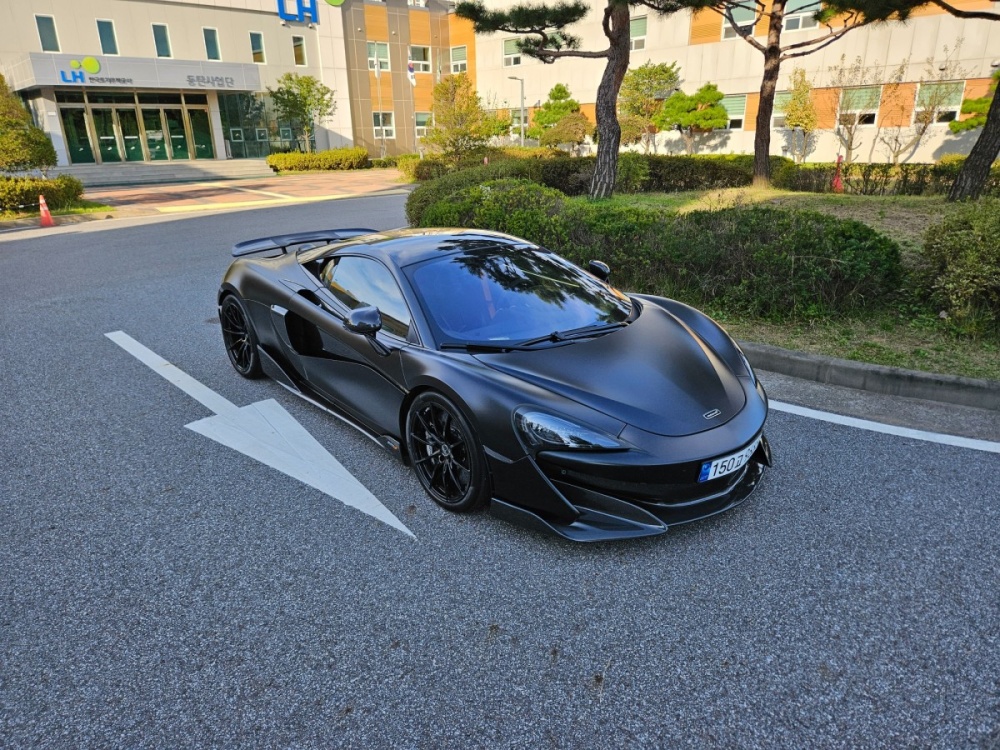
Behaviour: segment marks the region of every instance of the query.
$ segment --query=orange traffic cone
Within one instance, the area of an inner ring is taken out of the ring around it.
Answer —
[[[44,228],[47,227],[54,227],[55,223],[48,207],[44,195],[39,195],[40,215],[40,226]]]

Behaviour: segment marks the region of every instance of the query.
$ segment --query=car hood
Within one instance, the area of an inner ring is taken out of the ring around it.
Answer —
[[[489,367],[590,407],[647,432],[668,436],[680,436],[700,432],[725,423],[740,412],[747,400],[739,379],[721,359],[686,326],[668,312],[654,305],[645,305],[637,319],[627,326],[597,337],[561,345],[503,353],[476,354],[476,358]]]

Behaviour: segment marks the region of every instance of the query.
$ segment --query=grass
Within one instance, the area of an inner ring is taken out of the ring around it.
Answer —
[[[806,352],[908,369],[1000,381],[1000,340],[960,338],[945,327],[934,310],[900,306],[896,309],[859,316],[782,323],[757,320],[702,305],[703,309],[719,321],[736,338]],[[832,195],[742,188],[666,194],[619,195],[609,200],[627,205],[681,212],[716,209],[736,205],[765,204],[815,211],[864,223],[897,241],[903,249],[904,264],[908,263],[920,248],[925,231],[956,207],[941,197]]]
[[[111,211],[115,210],[114,207],[104,204],[91,201],[80,200],[73,206],[51,211],[53,216],[79,215],[93,213]],[[39,215],[39,210],[28,212],[0,212],[0,221],[30,218],[38,219]]]

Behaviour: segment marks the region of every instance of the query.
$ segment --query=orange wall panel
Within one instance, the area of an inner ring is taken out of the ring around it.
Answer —
[[[416,45],[431,45],[432,35],[431,36],[430,14],[426,12],[410,11],[408,17],[410,41]]]
[[[884,127],[908,127],[911,123],[917,87],[917,83],[903,83],[898,86],[883,86],[882,97],[879,108],[877,123]]]
[[[689,44],[701,44],[719,42],[722,38],[722,17],[714,11],[707,9],[702,9],[692,12]]]
[[[756,131],[756,122],[760,101],[760,93],[748,93],[746,99],[746,106],[744,116],[744,122],[743,129],[749,131]]]
[[[989,88],[991,83],[991,79],[987,78],[981,79],[969,79],[966,83],[963,98],[981,98],[989,95]]]
[[[449,47],[466,46],[467,50],[468,64],[467,73],[472,83],[476,84],[476,43],[474,29],[471,21],[459,17],[450,13],[448,17],[449,33]]]
[[[365,27],[367,40],[374,41],[389,41],[388,16],[387,8],[383,5],[365,4],[364,9]]]
[[[433,86],[430,80],[423,82],[418,79],[418,84],[413,90],[414,110],[418,112],[431,112],[432,100]]]
[[[812,99],[816,110],[817,118],[817,128],[829,130],[835,129],[840,95],[840,89],[836,88],[830,89],[812,89]]]

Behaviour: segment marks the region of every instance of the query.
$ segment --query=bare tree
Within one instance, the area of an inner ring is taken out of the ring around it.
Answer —
[[[965,72],[957,62],[963,38],[959,38],[951,51],[944,46],[944,61],[937,64],[933,58],[927,58],[924,74],[918,83],[915,100],[910,90],[901,80],[902,76],[892,78],[883,85],[883,110],[895,124],[885,127],[880,127],[876,137],[891,163],[895,165],[912,156],[935,123],[947,122],[948,113],[960,104]]]

